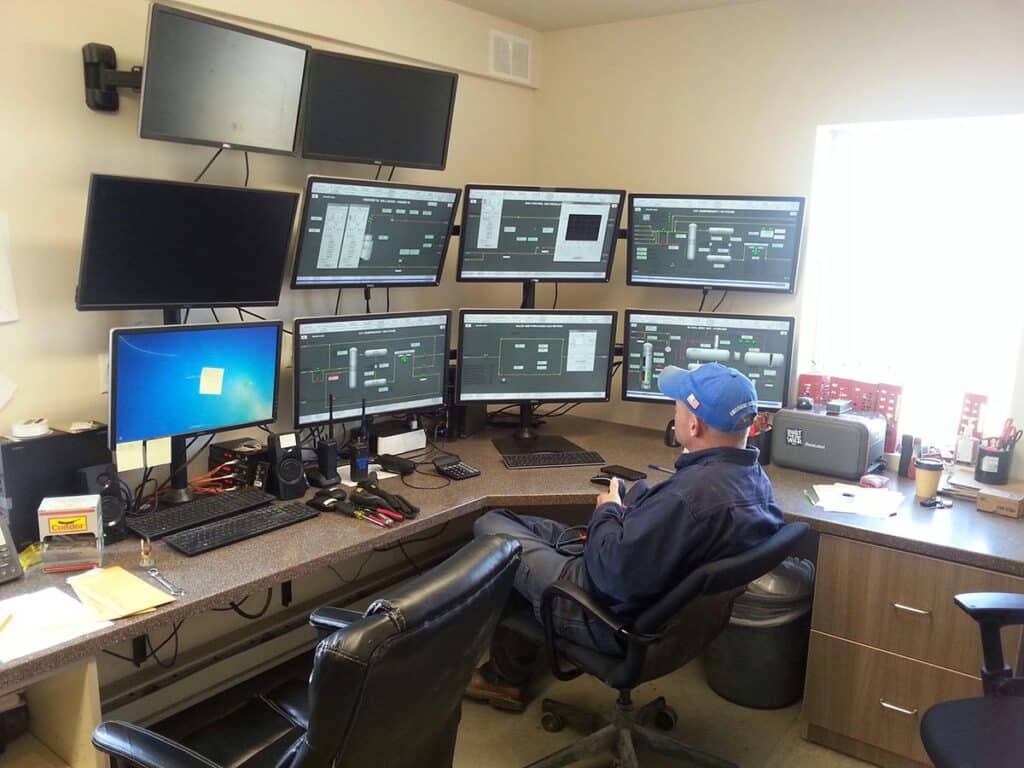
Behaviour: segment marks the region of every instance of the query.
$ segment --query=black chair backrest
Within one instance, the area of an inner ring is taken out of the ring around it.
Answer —
[[[509,594],[520,558],[520,544],[504,536],[477,538],[437,567],[397,588],[388,598],[373,602],[363,620],[333,634],[318,646],[309,688],[310,720],[308,735],[296,745],[289,760],[280,764],[292,768],[344,768],[370,765],[391,768],[450,766],[460,717],[462,696],[474,669],[486,649]]]

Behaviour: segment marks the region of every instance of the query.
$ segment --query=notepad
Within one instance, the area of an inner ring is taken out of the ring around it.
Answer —
[[[111,620],[134,615],[152,610],[162,605],[172,602],[175,598],[165,591],[118,566],[108,568],[96,569],[67,579],[68,583],[82,601],[98,619]]]
[[[895,514],[904,501],[903,494],[894,490],[878,488],[868,488],[857,485],[841,483],[829,484],[815,484],[813,488],[818,500],[816,504],[828,512],[841,512],[873,517],[887,517]]]
[[[110,626],[111,622],[98,620],[92,612],[76,599],[57,588],[53,587],[0,601],[0,617],[9,616],[0,633],[0,662],[5,663]]]

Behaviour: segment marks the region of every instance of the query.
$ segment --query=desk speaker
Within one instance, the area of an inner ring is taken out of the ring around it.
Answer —
[[[302,456],[297,433],[289,432],[269,435],[269,445],[271,470],[270,481],[270,492],[282,500],[289,500],[299,498],[305,494],[307,487]]]
[[[119,477],[114,464],[102,464],[79,469],[76,474],[79,490],[86,494],[100,494],[100,507],[104,544],[111,544],[126,538],[125,516],[126,512],[122,498]]]

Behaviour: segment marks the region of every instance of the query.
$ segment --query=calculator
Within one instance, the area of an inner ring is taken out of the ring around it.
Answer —
[[[434,459],[433,463],[438,473],[454,480],[462,480],[478,476],[481,474],[480,470],[464,462],[457,455],[450,455]]]

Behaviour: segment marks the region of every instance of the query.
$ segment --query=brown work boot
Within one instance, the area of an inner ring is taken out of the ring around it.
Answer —
[[[485,702],[500,710],[514,712],[523,712],[525,708],[525,702],[522,688],[498,681],[489,668],[488,664],[484,664],[474,672],[473,676],[465,692],[465,696],[473,700]]]

